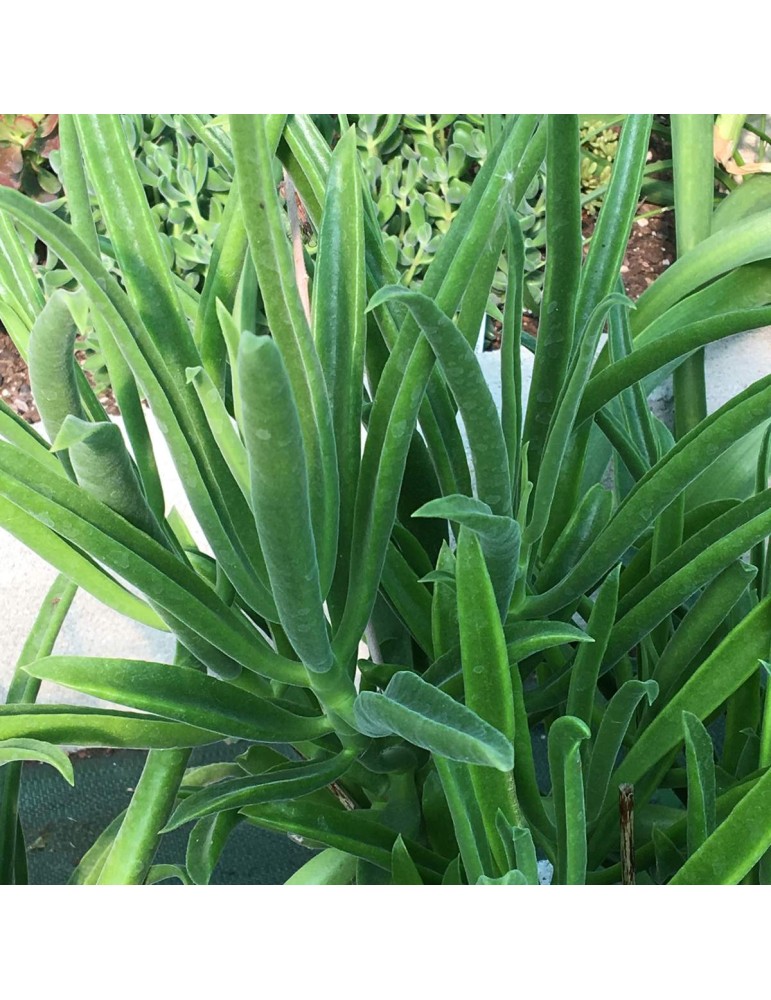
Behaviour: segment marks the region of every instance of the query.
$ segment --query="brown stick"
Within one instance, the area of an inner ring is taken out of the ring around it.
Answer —
[[[630,784],[620,784],[619,790],[620,844],[622,874],[621,885],[635,885],[634,816],[634,787]]]
[[[304,262],[301,226],[299,216],[296,190],[288,173],[284,170],[284,184],[292,241],[293,255],[298,289],[304,310],[309,323],[311,319],[311,314],[308,290],[308,277]]]

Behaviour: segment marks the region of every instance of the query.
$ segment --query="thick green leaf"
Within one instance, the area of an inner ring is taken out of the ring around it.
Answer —
[[[588,635],[594,640],[591,645],[580,646],[569,674],[569,686],[567,694],[566,714],[580,719],[591,726],[592,717],[596,694],[596,688],[609,638],[615,617],[618,595],[620,567],[617,567],[603,583],[594,602],[587,626]]]
[[[761,260],[771,256],[771,208],[752,215],[704,239],[667,269],[640,297],[637,311],[632,320],[633,331],[636,336],[673,305],[690,293],[714,278],[742,265]]]
[[[187,846],[185,866],[190,879],[196,885],[208,885],[230,834],[242,819],[236,810],[231,812],[221,812],[198,821],[190,832]]]
[[[540,593],[555,586],[568,575],[584,553],[606,526],[611,516],[613,497],[611,491],[604,488],[600,483],[595,483],[580,501],[568,523],[549,552],[536,578],[535,589]]]
[[[669,882],[673,885],[737,885],[771,846],[771,825],[768,820],[771,810],[771,770],[766,772]]]
[[[149,751],[125,815],[99,873],[98,885],[132,885],[144,883],[160,843],[160,831],[169,816],[183,779],[191,751],[187,749],[161,750]]]
[[[381,587],[394,611],[405,624],[413,638],[429,657],[433,657],[433,645],[431,631],[431,597],[427,589],[418,578],[406,559],[395,545],[389,544],[382,575]]]
[[[614,160],[609,189],[604,197],[602,206],[592,238],[589,252],[582,271],[582,278],[576,310],[576,329],[581,330],[594,309],[614,289],[619,273],[638,202],[648,149],[652,115],[627,115],[624,122],[617,154]]]
[[[30,381],[49,440],[53,441],[66,417],[71,414],[81,418],[85,416],[79,395],[75,373],[76,366],[74,348],[77,331],[68,303],[70,294],[59,290],[46,304],[37,318],[31,332],[29,348]]]
[[[687,780],[687,846],[688,856],[693,855],[714,831],[716,820],[716,782],[713,744],[709,734],[700,720],[690,712],[684,711],[682,716],[685,741]]]
[[[213,669],[232,676],[239,672],[230,654],[239,650],[238,658],[257,670],[277,668],[286,682],[306,683],[307,675],[301,664],[280,656],[195,573],[163,547],[104,505],[64,479],[46,476],[44,467],[28,461],[20,466],[13,447],[0,442],[0,492],[76,545],[81,545],[149,597],[156,606],[163,609],[171,627],[177,631],[184,624],[183,639],[204,662],[211,659]],[[225,656],[216,655],[215,645]]]
[[[652,677],[659,684],[660,692],[659,705],[664,706],[674,692],[682,683],[684,671],[691,662],[698,662],[698,656],[705,644],[725,619],[745,591],[755,575],[754,568],[738,559],[721,572],[704,590],[682,620],[656,662]],[[651,710],[655,713],[659,709],[655,707]]]
[[[146,710],[167,719],[230,736],[267,743],[311,739],[329,731],[331,727],[324,717],[300,716],[222,681],[186,667],[145,661],[55,656],[39,660],[25,668],[32,676],[68,686],[100,698],[140,710]]]
[[[523,544],[532,545],[541,538],[548,524],[561,470],[566,456],[581,397],[590,373],[600,335],[609,309],[613,306],[627,304],[625,297],[614,294],[604,299],[591,313],[584,328],[580,328],[580,338],[575,351],[575,360],[554,410],[544,448],[539,476],[531,501],[532,515],[523,533]]]
[[[238,810],[243,807],[287,799],[294,799],[326,787],[341,778],[351,764],[351,755],[345,752],[334,757],[311,762],[289,762],[262,775],[237,778],[227,778],[209,785],[185,798],[175,810],[164,831],[168,832],[190,821],[216,813]]]
[[[357,864],[357,859],[351,855],[333,848],[328,848],[314,856],[286,881],[285,885],[346,885],[351,883],[355,876]]]
[[[525,258],[525,247],[522,229],[514,212],[511,208],[507,214],[508,231],[507,256],[508,274],[501,339],[501,424],[509,460],[509,470],[512,486],[516,493],[520,468],[520,452],[522,432],[522,398],[521,335]]]
[[[383,693],[363,692],[358,697],[355,708],[357,722],[361,732],[374,737],[382,737],[394,733],[413,743],[448,759],[495,768],[501,771],[510,771],[513,766],[513,752],[510,741],[500,732],[487,723],[474,712],[424,681],[417,675],[403,670],[394,676]]]
[[[340,480],[340,535],[335,590],[344,598],[347,586],[355,499],[361,452],[362,392],[366,323],[364,314],[366,287],[361,181],[357,154],[355,130],[351,129],[338,143],[333,154],[327,182],[314,281],[313,304],[313,333],[332,410]]]
[[[455,558],[447,543],[443,542],[437,558],[437,573],[443,574],[443,578],[433,580],[433,587],[431,615],[433,649],[437,658],[457,647],[459,642],[457,618],[457,605],[455,593]]]
[[[478,536],[466,526],[462,526],[456,551],[458,616],[465,700],[466,706],[513,744],[515,735],[514,698],[505,637],[491,582]],[[503,850],[496,835],[496,813],[502,809],[510,822],[522,825],[523,821],[516,798],[513,774],[485,769],[471,768],[471,776],[494,857],[501,871],[505,870]]]
[[[266,804],[246,808],[242,811],[247,820],[261,827],[283,833],[290,833],[316,841],[368,862],[390,873],[392,853],[398,834],[380,823],[371,811],[359,810],[348,811],[320,804],[309,799]],[[447,860],[406,838],[405,843],[424,881],[438,883],[447,865]]]
[[[167,362],[179,372],[200,362],[164,253],[162,245],[118,115],[76,115],[76,123],[89,176],[95,189],[102,213],[127,291],[144,324],[163,352]]]
[[[319,674],[332,668],[333,658],[324,611],[316,543],[311,522],[311,504],[300,419],[285,365],[276,342],[268,337],[257,337],[245,332],[241,340],[238,359],[246,447],[249,459],[252,505],[274,597],[282,626],[298,655],[309,670]]]
[[[34,739],[13,739],[0,741],[0,766],[10,762],[18,762],[26,760],[47,763],[54,767],[67,781],[70,785],[74,785],[74,775],[71,763],[68,756],[60,749],[45,742]]]
[[[149,507],[119,427],[109,422],[91,423],[69,414],[61,423],[51,448],[56,452],[66,450],[79,486],[161,544],[168,546],[169,542]]]
[[[615,625],[608,646],[606,664],[608,668],[666,617],[672,611],[760,540],[768,536],[771,529],[771,489],[731,511],[724,521],[739,524],[721,538],[712,540],[710,545],[703,545],[704,539],[697,534],[678,550],[659,564],[651,575],[657,585],[645,593],[651,583],[646,580],[623,599],[622,611],[628,609]],[[694,554],[690,560],[679,566],[683,554]]]
[[[589,548],[566,579],[546,593],[529,599],[526,606],[528,617],[540,617],[567,605],[591,588],[623,555],[659,514],[708,466],[730,445],[767,421],[771,400],[771,375],[755,383],[711,415],[677,443],[636,485],[617,509],[609,524]]]
[[[590,730],[581,720],[568,716],[562,716],[553,723],[548,732],[548,752],[557,834],[557,864],[555,868],[555,884],[585,884],[587,857],[586,819],[580,743],[591,736]]]
[[[157,748],[193,747],[219,741],[222,737],[219,733],[148,715],[112,710],[77,708],[70,705],[0,705],[0,739],[34,738],[65,745],[144,749]]]
[[[529,443],[529,470],[532,483],[537,483],[542,458],[551,421],[568,371],[574,343],[577,295],[581,274],[582,252],[580,185],[581,157],[577,115],[552,115],[547,118],[547,173],[550,181],[546,186],[546,265],[538,335],[531,383],[524,425],[523,440]]]
[[[467,880],[472,885],[486,872],[493,872],[493,861],[480,807],[476,798],[470,769],[468,765],[437,756],[434,761],[452,824]]]
[[[631,679],[625,682],[614,695],[604,710],[602,718],[592,749],[586,781],[586,815],[590,823],[598,818],[605,807],[619,751],[638,705],[647,698],[649,704],[653,702],[659,692],[656,682]]]
[[[647,343],[637,343],[632,353],[603,368],[589,380],[576,418],[579,422],[594,414],[616,396],[657,372],[663,377],[668,365],[700,348],[741,331],[767,325],[771,322],[771,307],[757,307],[716,313],[665,332]]]
[[[395,504],[418,413],[434,364],[434,354],[410,316],[404,323],[398,338],[390,340],[391,352],[378,383],[368,428],[357,494],[353,550],[356,554],[345,614],[335,638],[335,648],[344,660],[351,657],[366,627],[375,600],[378,581],[395,517]],[[523,157],[535,124],[535,116],[519,116],[479,172],[421,285],[424,294],[436,296],[436,305],[448,316],[455,312],[466,291],[478,257],[490,239],[490,230],[501,224],[506,205],[506,193],[513,190],[514,200],[518,202],[539,164],[543,151],[516,177],[511,168]],[[450,427],[445,425],[439,441],[420,415],[431,456],[437,468],[443,464]],[[376,282],[375,288],[394,280],[393,273]],[[376,315],[391,314],[392,301]],[[375,240],[383,240],[375,225]],[[444,492],[464,492],[456,486]],[[371,231],[367,226],[368,245]],[[457,430],[453,415],[452,427]]]
[[[28,198],[6,188],[0,188],[0,205],[48,244],[63,261],[105,320],[105,327],[126,359],[149,402],[166,439],[196,516],[225,572],[249,605],[271,620],[277,616],[270,595],[263,582],[259,543],[251,512],[214,440],[194,391],[185,389],[184,368],[176,378],[167,365],[164,354],[155,344],[115,279],[106,272],[100,260],[75,238],[67,225]]]
[[[684,685],[643,731],[639,733],[634,744],[620,765],[616,775],[619,782],[636,783],[682,742],[682,711],[689,711],[701,720],[706,719],[730,697],[759,667],[759,661],[768,654],[768,639],[771,628],[771,596],[756,606],[699,667]]]
[[[332,414],[324,376],[298,290],[291,249],[285,233],[283,218],[273,177],[273,157],[267,135],[264,116],[232,115],[229,121],[246,231],[269,326],[279,348],[297,410],[305,456],[322,593],[327,594],[335,566],[337,549],[339,497],[337,461]]]
[[[125,814],[125,810],[116,816],[100,834],[82,858],[69,879],[69,884],[96,884],[103,866],[123,821]]]
[[[140,598],[123,587],[93,561],[72,546],[38,519],[4,497],[0,497],[0,526],[6,530],[53,566],[107,606],[130,618],[148,626],[164,631],[168,631],[168,626],[159,615]]]
[[[413,861],[401,835],[398,836],[392,851],[391,884],[398,885],[420,885],[424,884],[416,865]]]
[[[518,570],[520,543],[520,526],[512,517],[495,515],[487,504],[475,498],[453,495],[438,498],[424,505],[414,512],[413,517],[441,517],[467,527],[477,533],[495,594],[500,617],[504,621],[508,611]]]
[[[388,286],[376,294],[370,302],[369,309],[373,309],[392,299],[404,302],[411,312],[434,352],[459,408],[468,437],[474,467],[477,497],[489,506],[493,513],[501,515],[511,514],[512,496],[506,448],[495,404],[472,348],[454,324],[431,299],[419,292],[412,292],[401,286]]]
[[[101,353],[137,466],[149,506],[157,518],[162,519],[165,507],[163,493],[153,452],[145,414],[137,385],[131,370],[116,344],[106,323],[97,310],[92,309],[91,314]],[[61,115],[59,119],[60,159],[60,175],[65,188],[69,212],[74,233],[97,256],[100,250],[80,143],[73,115]]]
[[[529,829],[510,825],[502,811],[496,816],[496,827],[503,843],[510,869],[518,869],[524,876],[528,884],[539,885],[537,858],[532,836]]]

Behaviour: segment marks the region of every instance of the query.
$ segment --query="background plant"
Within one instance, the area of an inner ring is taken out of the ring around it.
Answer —
[[[61,186],[55,173],[49,168],[49,161],[54,151],[58,149],[58,115],[46,114],[2,114],[0,118],[0,185],[20,190],[41,201],[51,200],[61,193]]]
[[[0,522],[73,581],[128,615],[175,633],[179,651],[174,665],[48,655],[61,601],[45,607],[0,718],[0,750],[6,753],[1,852],[7,879],[24,880],[15,802],[20,757],[55,755],[55,744],[138,746],[150,751],[130,806],[102,835],[72,877],[81,882],[207,881],[233,825],[246,821],[323,846],[293,882],[534,882],[539,858],[552,862],[557,883],[610,882],[633,878],[629,848],[621,852],[617,788],[634,789],[637,878],[655,882],[767,882],[771,795],[766,669],[771,631],[768,545],[771,493],[768,488],[770,376],[761,379],[714,414],[695,420],[693,381],[677,388],[689,415],[676,440],[646,408],[646,386],[722,336],[771,322],[771,210],[730,197],[696,238],[705,207],[706,122],[684,116],[674,160],[683,213],[680,259],[631,308],[619,285],[621,262],[644,176],[652,116],[627,116],[592,244],[582,260],[579,122],[575,116],[518,116],[506,121],[417,289],[399,284],[359,162],[355,131],[347,132],[332,152],[309,116],[233,116],[220,156],[236,169],[202,290],[185,291],[170,269],[120,121],[116,116],[80,116],[62,121],[62,165],[72,217],[70,226],[14,191],[0,191],[4,302],[32,321],[17,328],[52,447],[4,406],[0,411]],[[47,242],[78,281],[93,313],[131,448],[108,421],[73,361],[73,296],[62,289],[46,298],[15,231],[18,224]],[[525,247],[517,213],[546,148],[547,177],[545,302],[527,406],[521,392],[520,343]],[[502,348],[503,403],[499,415],[472,351],[504,245],[508,277]],[[139,397],[146,397],[165,436],[210,551],[199,550],[178,514],[166,510]],[[306,274],[287,237],[274,153],[290,176],[319,235],[307,313],[299,286]],[[35,706],[36,682],[49,679],[126,706],[126,712]],[[215,768],[187,769],[190,747],[224,737],[248,740],[247,754]],[[173,870],[152,868],[162,831],[193,822],[186,856]],[[87,184],[98,199],[122,283],[100,261]],[[546,732],[548,777],[537,774],[533,732]],[[612,462],[613,487],[601,484]]]

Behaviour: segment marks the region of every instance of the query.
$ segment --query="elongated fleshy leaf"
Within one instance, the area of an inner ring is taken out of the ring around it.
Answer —
[[[231,115],[230,125],[237,176],[239,181],[243,214],[251,255],[257,275],[270,330],[279,347],[298,412],[309,485],[314,500],[312,512],[322,590],[326,595],[334,570],[337,546],[339,497],[337,463],[332,414],[323,373],[297,287],[291,250],[284,229],[278,197],[273,180],[273,160],[264,116]]]
[[[193,747],[219,741],[222,737],[219,733],[149,715],[111,710],[77,708],[70,705],[0,705],[0,739],[34,738],[65,745],[143,749],[158,748]]]
[[[200,820],[194,826],[188,838],[185,866],[190,879],[194,884],[201,885],[209,884],[210,880],[229,837],[233,830],[242,820],[237,811],[218,813]]]
[[[709,734],[700,720],[691,713],[684,711],[683,716],[688,784],[687,829],[687,848],[689,856],[693,855],[713,832],[716,820],[716,783],[713,744]]]
[[[638,736],[635,743],[619,766],[616,776],[619,782],[635,783],[669,753],[677,747],[682,740],[682,711],[689,711],[701,720],[708,718],[751,674],[759,669],[759,661],[767,655],[769,629],[771,629],[771,598],[767,598],[757,605],[702,664],[655,718]]]
[[[771,846],[771,824],[767,821],[771,807],[771,771],[767,771],[670,881],[671,885],[737,885]]]
[[[252,504],[274,596],[282,625],[296,652],[311,672],[325,672],[331,668],[333,660],[324,612],[316,545],[311,522],[311,503],[300,420],[285,366],[276,343],[270,338],[244,333],[239,350],[239,367],[246,447],[249,459]]]
[[[501,733],[513,744],[515,736],[514,698],[504,632],[481,546],[475,533],[463,525],[460,532],[457,551],[457,591],[460,644],[466,706]],[[496,815],[501,808],[511,823],[521,823],[521,816],[516,799],[513,774],[472,767],[471,776],[492,850],[501,870],[505,869],[502,848],[496,835]]]
[[[147,710],[170,720],[236,737],[262,742],[293,741],[313,738],[329,730],[329,724],[321,717],[302,717],[219,680],[186,667],[142,661],[55,656],[39,660],[25,668],[31,675],[70,687],[101,698],[140,710]]]
[[[199,819],[212,813],[220,813],[266,802],[297,798],[323,788],[339,779],[350,766],[351,758],[349,754],[344,753],[335,757],[312,762],[293,762],[259,776],[225,779],[207,786],[184,799],[176,809],[165,829],[169,831],[195,819]]]
[[[592,750],[586,781],[586,801],[587,819],[592,823],[603,810],[608,796],[612,773],[625,735],[637,707],[645,697],[651,704],[658,694],[658,685],[653,681],[641,681],[631,678],[621,686],[605,708]]]
[[[453,760],[482,765],[509,772],[513,765],[513,753],[510,741],[500,732],[485,722],[475,713],[425,682],[418,675],[403,671],[394,676],[383,693],[363,692],[358,697],[355,710],[357,722],[361,731],[373,737],[382,737],[394,733],[432,752]]]
[[[400,834],[395,843],[392,852],[391,883],[395,885],[422,885],[423,881],[413,861],[401,835]]]
[[[504,621],[508,611],[518,570],[520,542],[520,525],[511,517],[493,514],[489,506],[478,499],[454,495],[433,500],[416,510],[413,517],[441,517],[468,527],[478,534],[482,550],[493,587],[500,616]]]
[[[266,804],[244,808],[243,815],[251,822],[262,827],[284,833],[288,832],[317,841],[371,863],[390,872],[392,853],[398,834],[380,823],[371,811],[357,810],[350,812],[329,806],[322,806],[309,800],[300,800]],[[405,843],[425,881],[438,882],[446,867],[447,860],[406,838]]]
[[[627,304],[625,297],[614,294],[605,298],[590,314],[576,349],[576,358],[554,410],[543,453],[540,474],[531,500],[532,514],[523,534],[524,543],[530,545],[538,541],[547,527],[560,473],[568,448],[582,394],[588,378],[599,338],[608,310],[615,305]]]
[[[327,848],[314,856],[286,881],[285,885],[341,885],[350,884],[356,873],[357,859],[351,855],[333,848]]]
[[[555,876],[556,884],[584,884],[587,860],[586,818],[580,747],[581,741],[590,737],[591,731],[581,720],[568,716],[562,716],[553,723],[548,733],[548,751],[557,833],[557,861]]]
[[[708,417],[687,435],[644,476],[617,509],[612,519],[566,579],[545,594],[531,598],[528,602],[528,615],[538,617],[564,606],[584,592],[621,557],[657,515],[664,509],[710,464],[730,445],[767,421],[771,397],[771,375],[755,383]]]
[[[431,345],[457,403],[468,435],[476,479],[476,488],[479,499],[487,504],[495,514],[509,514],[512,506],[512,496],[506,448],[494,401],[472,349],[455,326],[434,302],[421,293],[409,291],[400,286],[392,286],[381,290],[371,301],[368,308],[372,309],[392,299],[404,301]]]
[[[524,425],[523,439],[529,443],[531,481],[536,484],[550,424],[573,352],[577,297],[581,273],[582,249],[580,191],[580,173],[581,159],[577,115],[549,115],[547,122],[547,172],[550,179],[546,189],[546,265],[539,331],[537,340],[532,379]]]
[[[366,287],[361,183],[355,133],[352,128],[336,146],[332,159],[327,183],[314,282],[313,305],[313,333],[329,396],[335,433],[340,481],[340,544],[338,554],[336,589],[344,596],[347,585],[354,503],[361,455],[361,420],[366,322],[364,316]]]
[[[0,741],[0,765],[12,762],[28,760],[51,764],[67,780],[70,785],[74,785],[74,775],[71,762],[65,753],[57,747],[36,739],[13,739]]]

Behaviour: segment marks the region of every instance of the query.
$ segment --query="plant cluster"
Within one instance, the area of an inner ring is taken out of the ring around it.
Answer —
[[[2,114],[0,118],[0,185],[23,191],[32,197],[42,201],[52,200],[61,192],[61,186],[55,173],[49,167],[49,160],[53,152],[58,149],[58,137],[57,133],[58,115],[44,114]]]
[[[17,818],[21,759],[45,759],[72,777],[58,744],[146,748],[148,759],[129,806],[100,836],[72,876],[79,883],[208,882],[231,830],[243,822],[296,836],[317,849],[292,882],[530,884],[548,859],[559,885],[632,880],[674,883],[770,881],[771,718],[765,673],[771,639],[770,375],[706,416],[702,348],[722,337],[771,322],[771,208],[734,193],[713,213],[712,116],[672,116],[679,259],[632,307],[620,283],[620,268],[644,176],[652,115],[627,115],[589,253],[582,250],[579,120],[576,116],[513,115],[505,121],[416,289],[400,283],[366,179],[354,128],[331,148],[310,116],[231,116],[219,156],[234,174],[201,292],[175,280],[119,116],[83,115],[61,120],[61,164],[72,220],[69,225],[13,190],[0,190],[1,300],[30,321],[15,328],[51,445],[0,402],[0,524],[59,569],[0,716],[0,874],[5,881],[25,881],[25,849]],[[138,621],[168,630],[178,641],[174,664],[50,654],[77,586]],[[79,298],[61,289],[46,298],[16,229],[30,230],[61,258],[92,310],[130,445],[104,413],[72,358]],[[529,394],[523,392],[520,341],[526,246],[517,213],[544,159],[547,173],[544,301]],[[507,261],[500,413],[482,375],[473,347],[504,248]],[[172,454],[207,546],[200,549],[178,512],[167,510],[140,399],[146,398]],[[311,280],[288,235],[276,157],[301,198],[319,238]],[[36,705],[37,690],[46,679],[124,706],[125,710]],[[189,769],[190,748],[227,737],[248,741],[248,751],[225,764]],[[647,409],[646,390],[675,368],[675,436]],[[152,863],[164,832],[184,826],[190,830],[186,857],[161,870]],[[102,263],[88,189],[98,202],[121,281]],[[546,776],[536,768],[540,735],[546,739]]]

